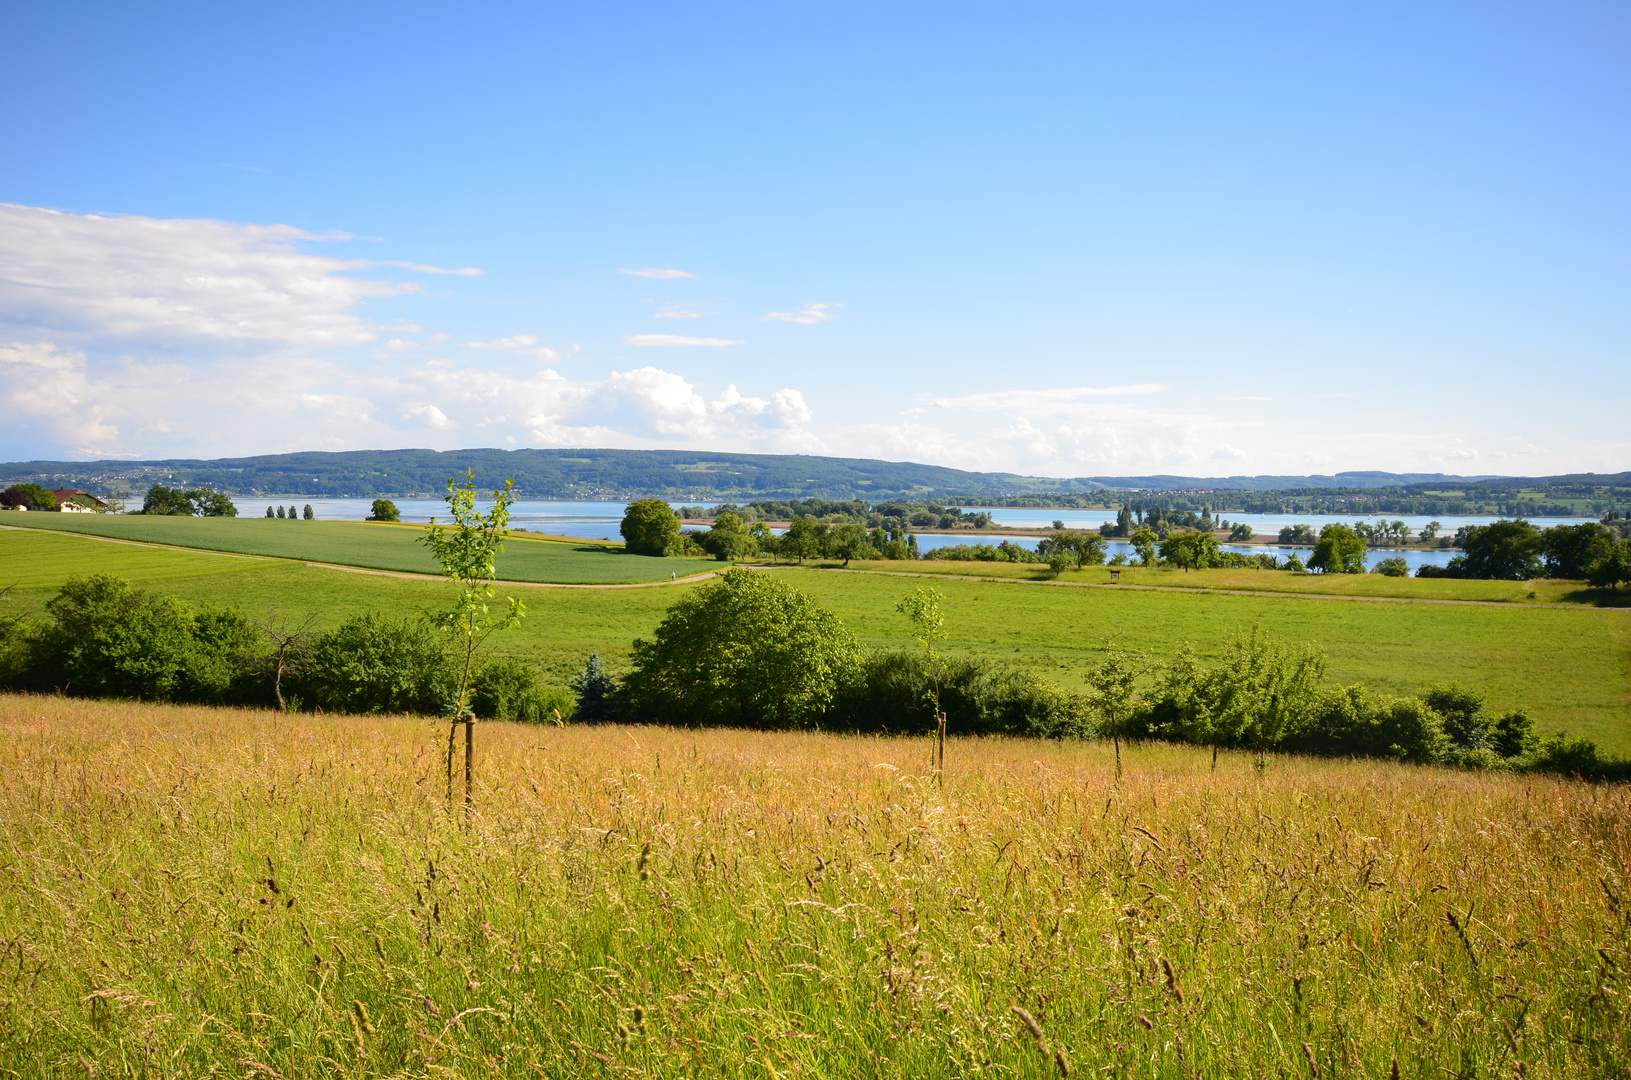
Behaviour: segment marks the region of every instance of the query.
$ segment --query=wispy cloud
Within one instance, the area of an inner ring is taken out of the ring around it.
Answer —
[[[645,334],[625,336],[623,340],[627,344],[639,347],[723,347],[745,345],[744,341],[710,337],[697,337],[668,334]]]
[[[764,321],[781,321],[806,325],[812,325],[828,321],[835,317],[832,309],[843,307],[843,304],[829,303],[812,303],[804,305],[798,312],[770,312],[760,318]]]
[[[945,398],[923,396],[918,399],[941,409],[981,412],[1025,412],[1051,414],[1071,411],[1081,403],[1092,399],[1153,394],[1167,390],[1164,384],[1147,383],[1115,387],[1082,387],[1036,390],[1016,390],[998,391]]]
[[[658,268],[645,268],[643,269],[619,269],[619,273],[643,278],[663,280],[694,279],[696,275],[678,269]]]
[[[466,277],[473,277],[480,276],[485,272],[478,268],[470,267],[453,269],[437,267],[432,265],[395,260],[374,260],[369,265],[394,267],[432,275],[446,275]]]
[[[1225,396],[1222,400],[1241,402],[1267,402],[1275,400],[1273,397],[1268,396],[1246,395],[1238,396]]]
[[[510,337],[488,341],[474,341],[461,343],[461,347],[476,349],[505,350],[523,348],[537,345],[540,339],[535,336],[523,334]]]
[[[684,306],[669,304],[653,314],[652,318],[665,319],[690,319],[704,317],[704,312]]]

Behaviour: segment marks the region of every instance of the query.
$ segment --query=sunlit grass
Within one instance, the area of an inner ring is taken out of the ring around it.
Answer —
[[[814,735],[482,725],[478,731],[477,811],[467,826],[445,806],[441,727],[429,720],[310,717],[5,696],[0,711],[11,763],[0,783],[0,1065],[21,1075],[171,1075],[932,1076],[1057,1074],[1011,1006],[1023,1007],[1076,1073],[1124,1076],[1387,1076],[1396,1058],[1402,1075],[1609,1075],[1626,1068],[1628,792],[1546,779],[1515,779],[1369,763],[1275,759],[1260,773],[1247,758],[1162,747],[1130,749],[1119,789],[1105,745],[952,740],[944,788],[926,774],[926,743]]]

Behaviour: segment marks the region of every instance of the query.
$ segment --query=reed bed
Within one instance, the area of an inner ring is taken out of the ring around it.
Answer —
[[[1631,833],[1625,789],[1369,763],[1253,758],[1163,746],[1130,747],[1119,787],[1108,745],[951,739],[943,785],[929,774],[927,740],[660,729],[480,725],[474,815],[446,805],[442,726],[415,718],[343,718],[0,696],[8,763],[0,794],[0,1068],[21,1076],[1058,1076],[1623,1076],[1630,1058],[1626,879]]]

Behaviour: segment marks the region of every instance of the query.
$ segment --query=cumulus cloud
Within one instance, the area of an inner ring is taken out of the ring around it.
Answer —
[[[625,336],[623,340],[627,344],[639,347],[723,347],[745,345],[744,341],[710,337],[697,337],[669,334],[645,334]]]
[[[828,321],[835,317],[832,309],[842,307],[842,304],[824,303],[812,303],[804,305],[798,312],[771,312],[761,317],[762,321],[781,321],[806,325],[812,325]]]
[[[0,203],[0,324],[41,329],[61,339],[112,338],[124,343],[280,346],[295,348],[321,348],[359,344],[375,339],[379,329],[358,311],[362,301],[417,291],[415,283],[364,279],[347,275],[373,264],[320,255],[304,250],[307,244],[342,238],[344,234],[316,234],[283,225],[253,225],[218,221],[76,214]]]
[[[643,278],[661,280],[694,279],[696,275],[677,269],[653,268],[643,269],[619,269],[619,273]]]

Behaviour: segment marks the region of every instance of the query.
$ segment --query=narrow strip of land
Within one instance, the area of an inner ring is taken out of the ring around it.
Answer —
[[[1150,591],[1174,593],[1308,599],[1457,606],[1477,606],[1519,609],[1606,610],[1592,605],[1545,603],[1518,603],[1502,601],[1401,597],[1364,596],[1282,591],[1146,585],[1117,582],[1081,582],[973,575],[928,573],[920,571],[898,571],[809,566],[803,569],[837,573],[906,577],[1059,587]],[[792,568],[780,565],[755,565],[756,569],[775,569]]]

